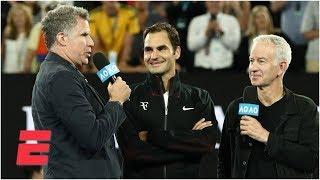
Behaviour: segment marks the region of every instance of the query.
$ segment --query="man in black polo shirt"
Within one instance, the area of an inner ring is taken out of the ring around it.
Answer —
[[[260,35],[254,39],[249,59],[249,77],[254,89],[256,100],[260,108],[259,117],[242,116],[238,114],[239,103],[244,102],[244,98],[237,99],[230,103],[227,111],[222,134],[219,152],[218,173],[219,178],[313,178],[313,173],[318,163],[319,137],[318,126],[319,116],[316,105],[310,98],[293,93],[283,85],[283,78],[291,60],[291,49],[287,42],[281,37],[273,35]]]

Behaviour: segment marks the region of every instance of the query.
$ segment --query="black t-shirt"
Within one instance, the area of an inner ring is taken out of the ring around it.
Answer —
[[[265,144],[261,142],[251,139],[253,144],[252,149],[249,160],[246,178],[277,178],[275,163],[273,159],[271,159],[264,150],[265,148]],[[280,121],[280,116],[284,114],[284,109],[283,109],[285,101],[283,98],[268,107],[265,106],[259,102],[259,116],[257,119],[265,129],[269,131],[270,133],[274,132]]]

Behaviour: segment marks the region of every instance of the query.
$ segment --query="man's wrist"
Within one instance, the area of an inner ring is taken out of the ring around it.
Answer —
[[[270,133],[266,130],[264,131],[266,131],[264,136],[263,139],[263,143],[266,144],[267,144],[269,136]]]
[[[116,103],[122,106],[123,104],[124,103],[117,100],[115,100],[109,99],[109,103],[110,102]]]

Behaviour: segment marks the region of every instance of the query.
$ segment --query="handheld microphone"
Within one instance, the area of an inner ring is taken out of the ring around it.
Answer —
[[[94,64],[99,71],[96,73],[97,75],[104,84],[108,84],[108,81],[107,81],[110,77],[110,81],[112,84],[116,81],[116,77],[115,75],[120,72],[115,63],[115,62],[110,63],[110,62],[102,52],[98,52],[94,54],[92,58]],[[119,147],[115,134],[113,134],[114,142],[114,146],[117,148],[115,149],[119,149]],[[128,100],[130,100],[129,98]]]
[[[239,103],[238,115],[245,115],[253,117],[255,117],[255,118],[259,116],[259,106],[257,103],[257,91],[256,87],[252,86],[248,86],[244,89],[243,96],[243,103]],[[252,145],[251,138],[250,138],[247,136],[242,136],[242,139],[243,143],[247,144],[248,143]]]
[[[98,52],[93,55],[93,62],[99,71],[96,73],[102,82],[103,83],[107,83],[108,81],[106,80],[110,79],[111,83],[113,83],[116,81],[116,77],[115,75],[120,72],[115,63],[110,63],[108,59],[106,57],[102,52]]]

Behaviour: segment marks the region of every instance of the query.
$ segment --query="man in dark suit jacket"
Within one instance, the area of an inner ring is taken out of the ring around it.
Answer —
[[[56,8],[48,13],[42,22],[46,45],[49,50],[46,60],[42,63],[33,89],[32,100],[32,113],[36,129],[47,129],[51,130],[51,138],[48,163],[44,168],[44,178],[121,178],[121,163],[118,158],[114,144],[114,134],[126,117],[122,106],[123,102],[127,100],[130,95],[131,91],[127,84],[119,77],[113,85],[109,84],[108,89],[110,100],[106,103],[99,95],[88,83],[86,79],[78,69],[87,64],[90,57],[94,43],[89,35],[90,31],[88,21],[89,17],[88,13],[85,9],[67,5],[63,5]]]

